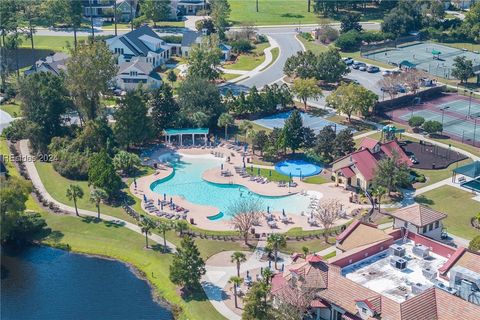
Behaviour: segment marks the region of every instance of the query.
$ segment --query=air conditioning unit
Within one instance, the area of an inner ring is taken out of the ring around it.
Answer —
[[[411,287],[412,293],[417,295],[422,293],[429,288],[431,287],[420,283],[414,283],[416,284],[412,284]]]
[[[398,256],[392,256],[390,259],[390,265],[397,269],[402,270],[406,268],[407,266],[407,260],[404,259]]]
[[[399,245],[395,244],[394,244],[389,247],[390,251],[390,253],[394,256],[401,257],[405,256],[405,248]]]
[[[436,279],[437,275],[437,270],[433,269],[427,267],[422,269],[422,273],[424,277],[430,280],[432,280]]]
[[[420,257],[424,259],[428,257],[429,257],[429,255],[430,249],[424,245],[420,244],[416,244],[413,248],[412,251],[414,255]]]
[[[435,288],[436,287],[451,294],[455,295],[457,292],[458,291],[454,288],[445,285],[441,282],[439,281],[435,284]]]

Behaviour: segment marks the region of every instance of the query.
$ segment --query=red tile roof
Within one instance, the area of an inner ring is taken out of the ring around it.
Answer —
[[[401,318],[403,320],[417,320],[421,319],[426,320],[437,320],[437,313],[435,292],[435,288],[431,287],[433,288],[428,289],[422,293],[416,296],[410,298],[400,304]]]
[[[440,273],[441,274],[446,274],[450,269],[458,260],[463,254],[466,250],[464,247],[459,247],[449,259],[448,261],[441,266],[438,270]]]
[[[421,227],[425,226],[432,223],[443,219],[447,217],[447,214],[432,209],[423,205],[417,204],[409,206],[395,211],[388,214],[392,216],[403,221],[406,221],[416,226]]]
[[[408,166],[412,166],[413,164],[402,148],[400,146],[397,141],[393,140],[388,142],[381,144],[381,149],[384,154],[388,157],[392,157],[394,154],[398,156],[400,161],[408,165]]]
[[[360,144],[360,148],[364,148],[372,150],[373,148],[380,142],[376,140],[369,137],[365,137],[361,142]]]
[[[341,241],[347,237],[352,231],[356,229],[356,227],[362,222],[359,220],[354,220],[345,230],[336,237],[336,240]]]
[[[310,307],[315,308],[328,308],[330,306],[329,304],[318,299],[314,299],[310,304]]]
[[[347,179],[352,177],[356,175],[355,174],[353,170],[349,167],[343,167],[345,168],[341,168],[340,170],[345,178],[347,178]]]
[[[377,161],[370,151],[367,149],[362,149],[364,150],[357,151],[351,154],[352,159],[354,164],[358,170],[367,181],[373,180],[377,165]]]

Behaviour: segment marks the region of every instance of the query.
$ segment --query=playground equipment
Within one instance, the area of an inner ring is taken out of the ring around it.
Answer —
[[[382,141],[390,141],[395,139],[397,133],[400,134],[400,139],[401,137],[401,133],[405,133],[405,129],[401,129],[397,128],[393,125],[390,124],[385,126],[382,129]]]

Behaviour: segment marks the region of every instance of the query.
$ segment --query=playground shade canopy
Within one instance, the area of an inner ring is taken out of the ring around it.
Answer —
[[[432,52],[432,55],[440,55],[441,53],[441,51],[435,50],[436,49],[432,50],[431,54]]]
[[[452,171],[456,174],[460,174],[468,177],[474,179],[480,178],[480,161],[475,161],[475,162],[459,167]]]

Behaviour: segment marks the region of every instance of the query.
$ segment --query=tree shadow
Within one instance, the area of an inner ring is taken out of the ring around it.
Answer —
[[[101,223],[105,226],[108,227],[119,228],[124,226],[125,224],[124,222],[120,221],[108,221],[100,219],[99,219],[96,217],[91,216],[81,217],[81,221],[85,223],[92,224],[90,223],[97,224]]]
[[[184,301],[188,301],[192,300],[199,301],[211,300],[216,301],[221,301],[228,300],[229,296],[224,289],[210,282],[203,281],[202,283],[203,291],[201,287],[194,292],[189,294],[189,295],[184,297]],[[210,297],[207,297],[205,291],[213,292],[213,294],[210,294]]]
[[[436,203],[432,200],[428,198],[423,195],[420,195],[414,198],[414,200],[418,203],[424,205],[432,205]]]
[[[150,245],[150,248],[154,251],[167,254],[170,253],[171,253],[171,248],[167,246],[168,247],[166,247],[161,244],[153,244],[155,245]]]
[[[282,14],[281,17],[290,18],[295,18],[299,19],[304,18],[304,15],[299,14],[285,13],[286,14]]]

